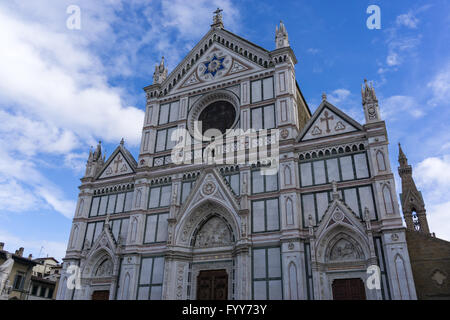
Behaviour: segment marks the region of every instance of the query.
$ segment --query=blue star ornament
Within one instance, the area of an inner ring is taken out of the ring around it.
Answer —
[[[225,57],[217,58],[217,56],[215,54],[212,59],[210,61],[204,62],[206,69],[204,73],[204,75],[210,74],[214,77],[218,71],[224,69],[223,60],[224,62]]]

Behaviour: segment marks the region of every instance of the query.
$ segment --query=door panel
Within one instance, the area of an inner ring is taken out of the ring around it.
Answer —
[[[228,288],[228,276],[226,270],[207,270],[205,271],[201,271],[197,279],[197,300],[227,300]]]
[[[364,283],[361,279],[358,278],[354,279],[338,279],[334,280],[332,285],[333,295],[333,300],[366,300],[365,288]]]

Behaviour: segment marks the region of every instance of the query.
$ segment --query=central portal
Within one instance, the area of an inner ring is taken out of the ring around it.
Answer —
[[[200,271],[200,272],[197,278],[197,300],[227,300],[228,286],[228,275],[226,270],[208,270],[204,271]]]
[[[366,300],[365,288],[362,280],[358,278],[354,279],[338,279],[334,280],[332,285],[333,297],[334,300]]]

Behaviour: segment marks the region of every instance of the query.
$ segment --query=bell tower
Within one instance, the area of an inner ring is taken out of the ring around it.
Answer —
[[[400,165],[398,171],[402,181],[402,192],[400,196],[403,214],[408,230],[422,232],[426,234],[430,233],[426,216],[425,206],[421,192],[416,187],[412,174],[412,167],[408,163],[408,161],[399,142],[399,156],[398,160]]]

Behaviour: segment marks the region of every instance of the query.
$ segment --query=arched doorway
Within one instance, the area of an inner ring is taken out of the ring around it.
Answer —
[[[214,212],[204,217],[195,230],[191,241],[193,257],[193,261],[191,265],[191,274],[193,274],[191,295],[199,300],[225,300],[232,299],[233,294],[232,289],[234,278],[234,264],[235,258],[232,252],[234,246],[235,240],[234,234],[232,228],[226,219],[219,212]]]

